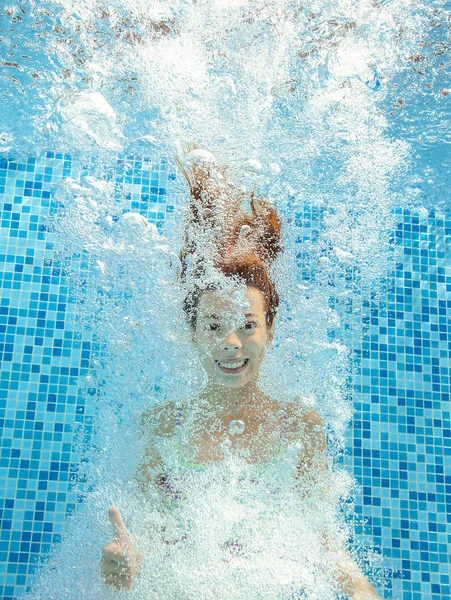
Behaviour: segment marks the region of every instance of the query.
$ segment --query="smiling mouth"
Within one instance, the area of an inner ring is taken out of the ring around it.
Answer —
[[[247,358],[240,361],[235,361],[231,362],[225,361],[215,361],[218,367],[222,372],[231,374],[240,373],[244,371],[250,359]]]

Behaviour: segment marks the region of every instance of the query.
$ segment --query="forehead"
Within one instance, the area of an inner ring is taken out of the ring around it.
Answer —
[[[260,317],[264,317],[265,307],[264,297],[261,291],[252,287],[248,287],[245,296],[248,302],[248,306],[242,309],[231,295],[218,292],[210,291],[204,292],[201,296],[198,308],[198,314],[201,318],[213,314],[221,315],[239,314],[251,312]]]

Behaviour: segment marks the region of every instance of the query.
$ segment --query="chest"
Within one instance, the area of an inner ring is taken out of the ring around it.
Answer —
[[[240,456],[250,463],[266,462],[277,456],[281,450],[287,435],[285,420],[281,416],[265,419],[258,415],[238,415],[242,418],[225,417],[213,423],[207,423],[200,418],[184,430],[182,449],[183,453],[194,463],[202,464],[222,461],[227,453],[236,454]]]

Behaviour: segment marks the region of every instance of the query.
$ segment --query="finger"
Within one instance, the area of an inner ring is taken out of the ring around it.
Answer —
[[[129,534],[121,515],[117,507],[111,507],[109,510],[109,519],[114,529],[116,540],[119,542],[129,542]]]
[[[130,587],[131,582],[131,578],[129,577],[120,576],[116,574],[107,574],[103,576],[103,580],[105,584],[113,586],[120,588],[126,587]]]
[[[116,542],[115,545],[111,547],[106,547],[102,549],[102,559],[107,562],[111,561],[121,565],[126,565],[130,564],[130,559],[131,557],[127,554],[125,549]]]
[[[110,588],[116,590],[127,589],[131,586],[130,582],[125,582],[118,580],[108,579],[104,579],[104,584]]]
[[[123,580],[125,581],[130,579],[131,578],[131,574],[130,572],[124,573],[110,572],[106,572],[102,574],[103,579],[116,580]]]
[[[127,565],[121,565],[113,560],[106,561],[102,560],[100,563],[101,570],[105,573],[123,573],[127,571],[130,571],[130,567]]]

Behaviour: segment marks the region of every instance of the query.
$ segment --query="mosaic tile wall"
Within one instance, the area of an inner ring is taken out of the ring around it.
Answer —
[[[447,312],[451,305],[451,215],[398,213],[392,243],[400,256],[394,272],[388,274],[384,296],[376,302],[362,296],[359,300],[363,316],[363,336],[345,340],[353,350],[358,370],[354,383],[355,419],[349,434],[349,454],[346,461],[362,487],[356,508],[365,521],[361,535],[382,549],[385,565],[393,571],[391,586],[383,592],[386,598],[450,600],[451,521],[450,324]],[[32,581],[38,558],[59,540],[66,515],[71,513],[79,500],[73,488],[79,457],[72,447],[73,427],[82,425],[89,434],[92,418],[88,397],[80,391],[79,380],[87,374],[90,361],[100,349],[78,325],[64,267],[46,228],[46,217],[55,208],[49,188],[64,177],[74,176],[80,168],[67,155],[48,153],[44,157],[15,161],[0,160],[1,227],[0,240],[0,351],[1,369],[0,392],[0,510],[1,528],[0,551],[0,596],[4,600],[20,597]],[[176,176],[164,159],[157,164],[121,156],[110,174],[116,181],[116,191],[161,230],[173,208],[168,202],[168,187]],[[296,216],[300,229],[300,241],[320,234],[321,212],[307,207]],[[331,296],[331,306],[341,311],[335,298]]]
[[[330,296],[330,304],[342,317],[341,338],[352,351],[357,369],[353,384],[355,415],[348,437],[348,453],[345,462],[361,486],[356,509],[365,525],[358,529],[364,541],[381,549],[385,565],[392,573],[384,596],[407,600],[451,600],[451,423],[450,419],[451,351],[451,214],[420,211],[395,210],[394,215],[396,223],[390,243],[395,254],[395,269],[388,273],[378,300],[372,300],[371,295],[354,295],[348,306],[342,306],[337,296]],[[321,210],[307,208],[296,216],[301,229],[300,242],[320,236]],[[346,326],[354,311],[362,315],[362,335],[357,339]],[[308,258],[300,253],[300,263],[306,268],[301,275],[306,280],[313,274]],[[348,284],[341,282],[343,290]]]

